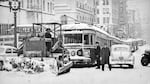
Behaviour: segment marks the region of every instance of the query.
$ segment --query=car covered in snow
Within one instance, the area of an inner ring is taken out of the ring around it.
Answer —
[[[111,65],[127,65],[132,68],[134,67],[134,57],[132,53],[131,47],[129,45],[121,44],[115,44],[117,45],[112,45],[111,49],[111,53],[109,61]]]
[[[7,61],[14,60],[18,57],[17,54],[17,48],[11,46],[1,45],[0,48],[0,69],[2,69],[5,62],[7,59]]]

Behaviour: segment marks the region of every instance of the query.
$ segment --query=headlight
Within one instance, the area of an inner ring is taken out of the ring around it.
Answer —
[[[85,50],[84,52],[84,56],[89,57],[90,57],[90,51],[89,50]]]
[[[72,51],[71,54],[73,56],[75,56],[75,51]]]
[[[82,56],[83,55],[83,51],[82,50],[78,50],[77,53],[78,56]]]

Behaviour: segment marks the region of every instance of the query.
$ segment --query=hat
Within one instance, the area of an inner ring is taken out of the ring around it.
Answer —
[[[46,31],[50,30],[51,32],[51,29],[49,28],[47,28]]]
[[[99,44],[99,42],[96,42],[96,44]]]

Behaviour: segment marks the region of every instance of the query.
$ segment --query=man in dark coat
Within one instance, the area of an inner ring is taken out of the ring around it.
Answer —
[[[99,43],[100,42],[96,42],[96,47],[95,52],[97,64],[97,68],[95,69],[100,69],[100,53],[101,49]]]
[[[111,66],[109,62],[110,50],[107,46],[106,42],[104,45],[104,46],[101,51],[101,59],[100,57],[102,66],[102,71],[104,71],[104,68],[105,64],[108,64],[109,69],[111,72]]]
[[[51,52],[51,39],[50,41],[51,37],[51,33],[50,35],[51,30],[48,28],[47,30],[46,28],[45,38],[46,38],[50,39],[46,41],[46,50],[49,52]]]

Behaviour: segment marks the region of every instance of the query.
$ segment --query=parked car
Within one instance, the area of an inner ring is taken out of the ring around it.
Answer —
[[[134,57],[132,53],[131,48],[129,45],[122,44],[118,44],[116,45],[112,45],[111,49],[111,53],[110,58],[109,60],[111,65],[127,65],[132,68],[134,67]]]
[[[141,59],[141,63],[143,66],[147,66],[150,62],[150,50],[145,50],[144,54],[142,54],[143,56]]]
[[[0,70],[3,69],[3,66],[6,60],[8,61],[16,59],[18,57],[17,54],[17,48],[11,46],[1,45],[0,48]]]

